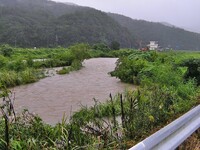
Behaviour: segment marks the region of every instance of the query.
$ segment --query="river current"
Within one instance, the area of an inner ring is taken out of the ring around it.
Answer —
[[[93,59],[85,60],[83,63],[83,67],[80,71],[75,71],[65,75],[56,75],[42,79],[38,82],[26,85],[16,87],[10,90],[15,91],[15,108],[18,112],[26,108],[31,112],[39,115],[46,123],[53,124],[60,122],[64,114],[68,119],[72,113],[80,109],[81,105],[86,106],[92,106],[94,103],[93,97],[101,102],[105,102],[109,98],[109,94],[115,95],[116,94],[123,91],[127,88],[135,88],[127,84],[123,83],[118,79],[109,75],[108,72],[113,71],[116,65],[117,58],[95,58]]]

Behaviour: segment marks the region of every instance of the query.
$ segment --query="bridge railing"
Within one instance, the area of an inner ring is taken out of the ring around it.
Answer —
[[[193,133],[199,128],[200,128],[200,105],[197,106],[188,112],[171,123],[158,131],[144,140],[139,143],[128,150],[172,150],[176,148],[184,141]]]

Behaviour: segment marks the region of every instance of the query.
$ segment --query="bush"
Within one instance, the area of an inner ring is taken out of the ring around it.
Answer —
[[[73,71],[74,70],[79,70],[82,66],[82,62],[79,60],[74,60],[71,65]]]
[[[1,68],[5,67],[8,61],[7,58],[1,55],[0,56],[0,68]]]
[[[120,43],[116,41],[112,41],[110,45],[110,49],[115,50],[119,50],[120,48]]]
[[[155,60],[156,55],[152,55],[155,53],[149,52],[151,53],[147,53],[141,52],[133,51],[133,54],[132,54],[127,57],[126,56],[119,59],[117,63],[117,65],[114,71],[112,72],[111,73],[112,76],[115,76],[122,80],[123,82],[127,82],[131,83],[138,84],[142,81],[140,81],[140,76],[141,76],[140,72],[146,68],[149,68],[150,64],[148,63]]]
[[[95,50],[105,51],[105,52],[110,50],[110,48],[108,47],[109,46],[103,43],[99,43],[94,45],[91,47]]]
[[[57,73],[61,75],[64,74],[68,74],[70,72],[71,68],[72,67],[66,67],[68,68],[64,67],[62,69],[57,72]]]
[[[186,72],[184,77],[185,77],[186,80],[191,79],[193,79],[194,78],[197,82],[198,85],[200,85],[200,59],[188,59],[190,60],[186,60],[180,65],[186,67],[187,67],[187,72]]]
[[[73,56],[75,60],[78,60],[82,62],[84,59],[89,58],[89,56],[88,52],[89,48],[90,48],[88,44],[80,43],[82,44],[77,44],[73,46],[69,47],[70,51]]]
[[[3,56],[8,57],[10,57],[12,55],[13,51],[12,47],[11,47],[8,45],[2,45],[0,48],[0,52]]]

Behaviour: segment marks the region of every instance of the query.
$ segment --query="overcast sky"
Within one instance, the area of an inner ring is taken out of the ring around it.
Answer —
[[[55,0],[53,1],[66,2],[70,2],[83,6],[87,6],[91,7],[107,12],[111,12],[125,15],[130,17],[134,19],[141,19],[149,21],[160,22],[167,22],[173,25],[180,27],[184,27],[190,29],[194,29],[200,32],[200,0]]]

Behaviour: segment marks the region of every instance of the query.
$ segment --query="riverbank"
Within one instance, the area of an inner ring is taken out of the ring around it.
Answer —
[[[0,54],[0,84],[2,84],[8,88],[9,87],[14,87],[20,85],[31,83],[35,82],[45,77],[45,76],[42,70],[46,68],[60,67],[64,66],[68,66],[71,68],[69,71],[73,70],[77,70],[81,68],[81,64],[84,59],[90,58],[89,54],[88,53],[89,48],[87,44],[77,44],[67,48],[58,48],[46,49],[42,48],[38,49],[29,49],[15,48],[9,47],[11,51],[9,56],[5,56]],[[1,48],[0,46],[0,49],[6,49],[4,48],[6,47]]]
[[[51,126],[43,122],[40,118],[28,113],[26,110],[17,121],[10,124],[11,142],[12,147],[17,146],[26,147],[26,149],[49,149],[53,148],[60,149],[101,149],[105,148],[116,149],[127,149],[151,134],[158,129],[173,120],[199,103],[199,93],[198,78],[188,78],[188,75],[193,76],[190,72],[191,64],[196,75],[199,77],[198,66],[199,61],[186,55],[187,54],[170,52],[165,53],[132,51],[132,54],[121,58],[117,63],[115,71],[111,73],[124,81],[140,85],[136,90],[127,90],[121,94],[111,94],[105,103],[97,98],[92,100],[93,104],[82,107],[80,111],[75,112],[67,123],[66,117],[59,123],[54,126]],[[97,78],[93,74],[81,72],[88,69],[84,66],[81,70],[62,76],[54,76],[56,77],[63,78],[54,85],[42,83],[39,87],[44,87],[37,92],[48,93],[50,97],[52,93],[62,92],[50,102],[55,104],[49,111],[54,111],[55,107],[75,102],[72,98],[70,102],[65,96],[66,103],[59,104],[59,99],[63,98],[63,95],[68,92],[76,94],[82,93],[77,100],[82,100],[86,96],[91,94],[87,93],[88,85],[91,85],[91,76],[94,79],[96,88],[100,86],[103,80],[107,85],[99,89],[105,90],[110,84],[103,78]],[[102,75],[101,68],[106,68],[107,64],[100,66],[93,66],[91,70]],[[71,82],[74,87],[79,86],[83,93],[78,90],[72,91],[70,86],[67,88],[63,87],[62,84],[67,85]],[[48,92],[47,87],[54,87],[53,91]],[[37,102],[41,102],[41,97],[39,94]],[[46,103],[41,108],[50,107]],[[121,81],[114,77],[112,78],[106,73],[109,78]],[[106,92],[110,93],[107,89],[102,95],[107,95]],[[70,80],[66,82],[64,80],[70,76]],[[37,103],[36,109],[40,107],[40,103]],[[101,93],[98,88],[95,94]],[[120,115],[121,124],[117,119]],[[86,81],[86,86],[80,86]],[[27,90],[25,94],[33,92]],[[5,146],[1,141],[0,146]],[[92,88],[89,92],[95,89],[92,85]],[[3,126],[3,119],[0,122]],[[2,134],[0,138],[3,139],[3,134]],[[72,107],[68,110],[74,110]],[[30,139],[27,145],[27,139]],[[194,57],[197,57],[196,52]],[[43,81],[49,78],[44,78]],[[42,112],[45,114],[49,112]],[[37,85],[34,86],[38,89]],[[89,63],[93,65],[95,63]]]
[[[13,88],[13,90],[16,94],[15,95],[16,98],[15,105],[18,111],[23,109],[28,108],[30,112],[34,112],[40,116],[46,123],[55,124],[62,120],[62,116],[65,115],[68,119],[72,113],[79,110],[82,105],[90,107],[94,105],[94,98],[101,102],[105,102],[109,97],[110,93],[114,95],[119,92],[123,92],[127,88],[134,88],[134,86],[120,82],[120,80],[110,76],[108,73],[114,70],[117,58],[95,58],[83,61],[83,67],[80,71],[71,72],[70,74],[62,75],[55,75],[51,77],[42,79],[38,82]]]

